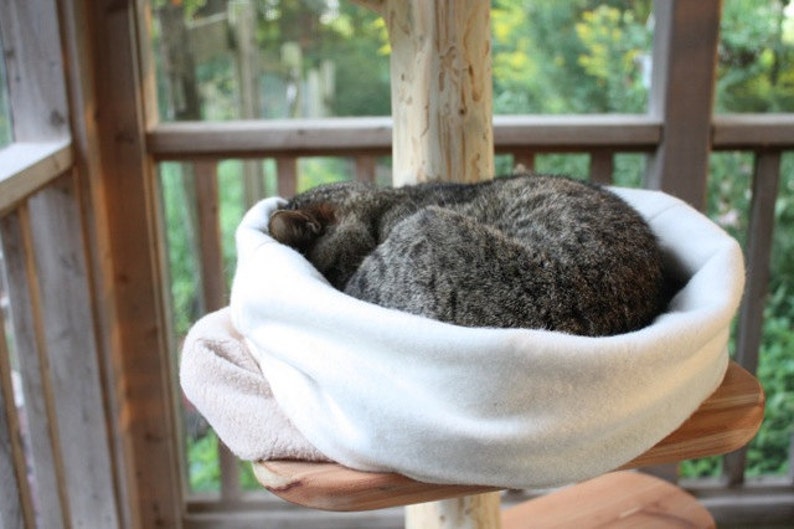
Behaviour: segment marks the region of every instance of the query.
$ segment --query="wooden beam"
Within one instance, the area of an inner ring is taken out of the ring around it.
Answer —
[[[713,119],[713,147],[717,149],[752,150],[775,148],[780,149],[794,149],[794,114],[725,114],[715,115]]]
[[[114,492],[111,452],[108,433],[109,423],[104,406],[101,368],[95,338],[95,333],[78,194],[71,173],[28,198],[31,254],[38,290],[41,322],[36,331],[42,346],[42,377],[48,378],[52,412],[50,429],[63,469],[63,495],[67,503],[72,527],[87,526],[117,527],[119,523]]]
[[[695,2],[684,0],[654,0],[655,28],[653,54],[653,64],[649,110],[650,115],[664,123],[662,141],[649,161],[645,182],[649,187],[662,190],[685,200],[698,209],[705,208],[707,175],[711,142],[711,120],[721,4],[721,0],[702,0]]]
[[[58,140],[50,142],[16,142],[0,150],[0,214],[13,208],[26,197],[58,177],[71,167],[73,163],[73,156],[71,143],[66,140]]]
[[[391,45],[391,78],[392,114],[394,121],[393,148],[393,183],[397,186],[417,181],[450,180],[472,182],[493,177],[494,167],[492,120],[492,95],[490,39],[490,4],[479,0],[463,0],[455,2],[416,0],[394,0],[385,2],[383,11]]]
[[[183,498],[175,423],[174,372],[166,334],[168,326],[163,309],[165,284],[162,272],[162,242],[158,234],[159,212],[157,205],[154,163],[146,154],[145,131],[148,124],[144,105],[147,71],[141,69],[138,36],[138,13],[132,0],[84,0],[73,2],[62,0],[61,8],[70,46],[69,51],[74,107],[88,110],[74,122],[79,166],[91,211],[83,211],[96,245],[93,262],[97,268],[96,299],[101,311],[101,339],[109,366],[107,399],[115,416],[116,462],[121,469],[117,485],[125,525],[131,529],[157,527],[181,527]]]
[[[69,136],[69,117],[64,80],[64,70],[59,38],[57,12],[54,0],[32,0],[26,1],[0,0],[0,31],[7,74],[13,133],[15,141],[44,141],[63,140]]]
[[[364,153],[389,154],[392,144],[392,119],[385,117],[365,117],[361,118],[341,118],[207,122],[174,122],[158,124],[147,133],[147,146],[152,155],[162,160],[183,159],[199,156],[216,157],[262,157],[284,155],[344,155]],[[662,137],[662,123],[657,119],[642,115],[609,114],[605,115],[554,115],[494,116],[493,121],[494,144],[498,151],[527,150],[545,151],[554,150],[585,151],[594,148],[610,148],[617,152],[626,151],[649,151],[655,149]]]
[[[781,155],[779,151],[756,153],[752,188],[752,198],[748,231],[749,235],[746,249],[747,267],[752,273],[748,282],[739,315],[739,329],[736,340],[736,360],[753,373],[757,370],[760,348],[763,336],[764,312],[766,307],[771,273],[770,266],[775,219],[775,209],[780,177]],[[728,485],[734,486],[744,481],[747,454],[746,447],[726,456],[724,473],[728,480]]]

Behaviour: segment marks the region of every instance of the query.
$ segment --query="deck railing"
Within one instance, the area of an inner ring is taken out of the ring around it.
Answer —
[[[79,186],[74,169],[73,149],[69,141],[18,143],[0,151],[0,276],[0,299],[6,299],[0,314],[0,480],[0,520],[2,527],[76,527],[82,522],[100,521],[108,527],[115,527],[118,518],[113,482],[114,468],[105,398],[106,368],[97,348],[93,292],[88,262],[89,248],[83,222]]]
[[[224,245],[218,177],[220,163],[228,159],[273,160],[276,183],[272,192],[289,197],[298,187],[302,159],[321,156],[352,158],[351,178],[380,181],[383,169],[377,158],[390,156],[391,124],[386,118],[336,119],[317,121],[202,123],[157,123],[156,100],[151,90],[152,60],[139,44],[147,41],[142,2],[29,0],[8,3],[0,19],[6,63],[14,86],[11,95],[15,144],[0,150],[0,234],[4,283],[0,302],[0,482],[0,524],[4,527],[244,527],[282,524],[304,527],[399,527],[401,510],[341,516],[288,507],[261,492],[249,493],[240,486],[239,463],[228,454],[223,456],[221,492],[207,495],[184,493],[184,458],[175,457],[179,394],[163,334],[168,322],[159,314],[169,307],[163,275],[165,232],[157,202],[156,163],[174,161],[189,165],[196,214],[202,312],[226,304],[228,265],[220,259]],[[589,156],[589,179],[610,183],[623,153],[649,154],[679,176],[672,185],[649,163],[649,185],[662,186],[701,206],[707,138],[713,151],[748,151],[754,158],[746,249],[749,283],[738,323],[735,356],[752,372],[758,364],[781,160],[794,150],[794,115],[710,116],[719,1],[655,2],[654,77],[649,115],[495,117],[494,139],[497,152],[528,168],[546,153],[579,153]],[[742,452],[727,457],[724,477],[710,482],[686,482],[722,520],[751,526],[767,521],[781,524],[794,518],[794,475],[747,480]],[[263,185],[255,171],[243,171],[249,202],[262,194]],[[176,354],[178,337],[171,333],[171,354]]]
[[[350,178],[367,181],[375,180],[375,159],[390,155],[390,120],[380,118],[311,121],[267,122],[241,122],[217,124],[165,123],[150,132],[147,142],[153,156],[160,161],[179,161],[192,166],[197,189],[195,206],[200,224],[197,252],[200,262],[203,303],[207,310],[226,304],[227,285],[219,255],[222,246],[216,169],[221,160],[245,158],[254,160],[275,159],[277,167],[276,195],[289,196],[297,190],[298,159],[309,157],[343,157],[353,160]],[[794,149],[794,116],[725,115],[715,117],[712,127],[712,150],[752,152],[755,163],[747,191],[751,196],[745,248],[749,281],[736,332],[735,358],[752,373],[756,370],[762,336],[776,202],[782,155]],[[551,153],[575,153],[589,156],[589,179],[601,183],[612,183],[615,155],[627,153],[653,153],[662,139],[662,124],[644,115],[496,117],[493,123],[496,153],[512,156],[512,161],[531,170],[536,156]],[[766,517],[784,519],[793,509],[794,480],[791,476],[760,480],[745,480],[745,450],[724,457],[723,474],[718,480],[687,480],[685,485],[702,496],[720,519],[736,522],[742,519],[751,521],[763,511]],[[220,495],[214,500],[196,497],[190,508],[201,512],[235,509],[247,495],[240,489],[237,460],[226,452],[221,457],[222,478]],[[279,504],[264,500],[271,512]],[[248,196],[248,205],[257,197]]]
[[[0,340],[0,380],[3,388],[0,421],[0,464],[16,471],[4,474],[4,491],[4,519],[39,519],[43,526],[54,527],[71,513],[100,509],[101,490],[112,490],[107,472],[98,472],[89,480],[97,493],[92,501],[68,491],[85,488],[86,456],[97,460],[89,467],[112,467],[112,447],[107,443],[103,389],[104,373],[94,340],[95,318],[93,314],[85,238],[80,209],[80,189],[73,175],[72,149],[68,142],[19,143],[3,152],[4,160],[14,160],[17,165],[6,164],[0,187],[0,223],[11,325],[6,328],[15,352],[7,351],[8,340]],[[299,158],[317,156],[344,157],[354,159],[352,179],[375,180],[376,158],[390,155],[389,119],[352,119],[317,122],[257,122],[216,125],[170,124],[153,129],[147,139],[152,155],[159,160],[191,163],[196,189],[202,297],[206,311],[226,304],[227,286],[224,272],[217,167],[226,158],[276,159],[278,178],[277,192],[285,197],[295,192]],[[752,152],[754,160],[746,249],[748,284],[736,335],[736,359],[750,371],[757,369],[767,288],[775,208],[782,155],[794,149],[794,116],[754,116],[718,116],[713,123],[713,150]],[[589,116],[585,117],[508,117],[495,119],[496,151],[531,169],[535,155],[550,153],[584,153],[590,157],[590,180],[611,183],[615,154],[653,152],[661,138],[661,125],[643,116]],[[790,475],[760,480],[744,480],[745,455],[741,452],[726,456],[723,479],[709,482],[686,481],[722,519],[757,521],[760,514],[770,519],[784,520],[794,508],[794,481]],[[189,526],[202,527],[218,513],[265,519],[299,517],[307,523],[326,523],[319,513],[307,515],[261,495],[244,492],[240,486],[238,461],[227,453],[223,455],[221,495],[191,497],[185,519]],[[374,514],[333,518],[344,524],[398,523],[399,514],[389,511],[379,518]],[[12,376],[21,381],[24,404],[14,400]],[[44,510],[35,507],[39,502],[56,508]]]

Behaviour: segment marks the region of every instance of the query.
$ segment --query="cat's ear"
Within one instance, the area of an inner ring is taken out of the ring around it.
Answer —
[[[327,227],[335,222],[334,208],[328,204],[317,204],[294,210],[277,210],[270,218],[268,227],[270,235],[279,242],[291,246],[299,251],[304,252],[321,236],[325,233]]]

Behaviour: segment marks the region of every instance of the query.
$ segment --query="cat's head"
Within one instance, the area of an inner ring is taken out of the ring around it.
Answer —
[[[336,287],[341,289],[355,270],[375,246],[371,219],[367,213],[369,204],[373,202],[374,189],[371,185],[353,182],[347,182],[317,187],[294,197],[283,208],[276,211],[271,215],[268,228],[270,235],[279,242],[293,248],[301,253]]]
[[[330,226],[336,223],[335,208],[331,203],[316,203],[306,205],[299,209],[281,209],[274,212],[270,218],[268,227],[270,235],[276,240],[293,248],[304,254],[308,252],[318,239],[324,235]]]

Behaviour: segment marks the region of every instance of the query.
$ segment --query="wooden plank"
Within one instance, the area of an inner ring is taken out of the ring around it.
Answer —
[[[765,399],[763,389],[757,379],[737,363],[731,362],[722,384],[698,409],[695,413],[674,432],[661,441],[646,453],[636,458],[621,468],[632,468],[671,463],[683,460],[727,453],[742,447],[754,437],[763,419]]]
[[[374,183],[376,178],[376,157],[369,155],[360,155],[355,157],[355,180],[362,182]]]
[[[32,255],[39,287],[42,327],[36,330],[44,341],[43,349],[46,353],[56,422],[58,447],[64,469],[64,486],[67,492],[72,526],[117,527],[119,522],[115,506],[112,463],[107,434],[107,422],[102,391],[101,372],[97,351],[83,236],[78,198],[73,178],[66,175],[32,197],[28,200]]]
[[[494,487],[435,485],[418,482],[394,473],[372,473],[360,472],[331,463],[322,464],[287,461],[254,462],[253,468],[257,478],[264,487],[283,499],[312,508],[341,511],[374,509],[437,500],[493,491]],[[631,468],[661,464],[732,451],[745,444],[754,436],[763,419],[764,399],[763,392],[757,380],[736,363],[732,363],[721,385],[682,426],[644,454],[636,458],[621,468]]]
[[[62,140],[48,142],[14,143],[0,150],[0,215],[14,207],[26,197],[59,176],[73,164],[73,154],[70,142]]]
[[[220,209],[217,174],[217,162],[205,161],[198,161],[193,164],[193,173],[195,178],[198,243],[201,278],[202,294],[205,310],[209,312],[217,310],[228,304],[228,295],[225,280],[219,213]]]
[[[649,114],[664,123],[663,139],[649,160],[645,182],[649,187],[660,189],[685,200],[699,210],[705,207],[707,174],[711,135],[711,120],[717,47],[719,38],[720,0],[703,0],[696,2],[684,0],[654,0],[654,29],[653,66],[649,104]]]
[[[100,113],[86,110],[111,107],[99,100],[97,92],[99,88],[96,76],[100,69],[95,66],[99,46],[94,40],[96,35],[92,28],[98,27],[99,14],[94,2],[57,0],[64,55],[70,72],[67,78],[70,109],[84,109],[79,113],[73,113],[71,123],[74,157],[75,173],[80,191],[80,204],[86,241],[90,241],[87,251],[90,273],[89,279],[96,326],[97,345],[101,361],[104,390],[103,399],[106,404],[108,419],[107,430],[113,459],[109,470],[114,476],[115,505],[119,512],[120,527],[132,529],[134,516],[132,511],[135,507],[130,488],[133,479],[125,479],[125,473],[131,472],[125,438],[121,433],[124,420],[121,402],[124,396],[122,391],[117,391],[117,380],[111,360],[118,337],[115,333],[116,310],[114,296],[116,281],[112,264],[113,257],[109,241],[118,236],[106,219],[107,203],[104,196],[105,177],[101,150],[102,136],[98,121]],[[147,1],[136,5],[148,5]],[[152,84],[144,82],[150,89]]]
[[[568,488],[526,502],[506,510],[502,517],[504,529],[554,528],[559,529],[592,529],[608,527],[614,529],[646,528],[661,529],[677,529],[683,527],[693,529],[709,529],[715,527],[715,522],[707,510],[691,495],[666,481],[640,473],[624,471],[604,475]]]
[[[605,185],[611,185],[613,181],[614,167],[614,151],[604,149],[595,151],[590,154],[590,181]]]
[[[790,149],[794,147],[794,114],[718,114],[713,117],[713,148],[720,149],[745,150],[750,149],[754,150],[771,148],[784,149]]]
[[[231,157],[242,156],[264,157],[284,154],[299,155],[345,155],[363,153],[387,154],[391,153],[392,121],[386,117],[278,120],[246,120],[215,122],[184,122],[162,123],[147,132],[147,145],[151,153],[159,159],[183,159],[193,156]],[[508,116],[502,115],[493,117],[494,142],[497,152],[520,151],[528,146],[564,150],[586,150],[593,147],[610,147],[617,151],[653,149],[661,140],[662,123],[660,118],[642,115],[599,114],[562,116],[542,115]]]
[[[747,268],[750,273],[739,315],[739,324],[736,342],[736,360],[749,371],[756,372],[758,364],[759,351],[763,335],[763,324],[770,277],[770,265],[773,235],[775,224],[775,205],[779,187],[781,155],[778,151],[756,153],[754,171],[746,253]],[[724,472],[731,487],[744,481],[746,449],[742,449],[726,456]]]
[[[49,372],[48,356],[44,339],[41,300],[41,288],[36,274],[30,230],[29,212],[25,206],[0,220],[0,240],[5,261],[8,293],[10,304],[13,309],[12,326],[25,404],[32,478],[36,486],[36,495],[40,503],[49,507],[41,513],[43,526],[62,529],[70,518],[68,501],[66,497],[64,464],[58,441],[57,416]]]
[[[616,150],[651,150],[661,141],[662,122],[658,117],[628,114],[588,114],[586,115],[544,115],[494,116],[494,143],[497,151],[521,150],[528,147],[545,149],[554,148],[560,150],[587,150],[594,147],[608,147]]]
[[[294,196],[297,192],[297,179],[298,173],[297,158],[288,156],[276,156],[277,195],[287,198]]]
[[[387,118],[328,118],[322,119],[268,120],[249,120],[214,122],[177,122],[160,124],[147,134],[148,150],[159,159],[182,158],[186,156],[205,155],[224,157],[254,156],[259,157],[287,154],[343,154],[347,151],[361,151],[374,150],[387,154],[391,147],[391,120]]]
[[[3,37],[2,41],[8,84],[12,127],[15,140],[24,142],[62,140],[69,137],[69,114],[65,95],[64,75],[56,6],[54,0],[30,0],[22,2],[13,0],[0,0],[0,33]]]
[[[244,510],[196,514],[190,513],[185,516],[184,529],[241,529],[264,528],[293,529],[399,529],[403,527],[404,516],[403,509],[396,509],[351,513],[330,513],[306,509],[296,510]]]
[[[0,470],[0,488],[3,492],[0,496],[0,526],[6,529],[23,529],[34,525],[34,509],[27,477],[27,463],[22,445],[22,431],[15,401],[10,354],[7,344],[4,318],[0,315]]]
[[[492,487],[428,484],[415,481],[402,475],[390,473],[372,473],[356,471],[334,463],[313,463],[294,461],[267,461],[253,464],[254,473],[263,486],[281,498],[297,504],[316,509],[342,512],[372,510],[460,497],[473,494],[492,492],[498,490]]]
[[[85,107],[102,111],[86,114],[85,141],[80,147],[88,162],[85,167],[93,211],[89,215],[98,236],[96,251],[100,273],[96,299],[100,300],[105,326],[102,331],[109,369],[109,400],[114,406],[114,434],[119,441],[117,463],[120,467],[118,488],[125,524],[131,528],[181,527],[183,493],[175,419],[174,359],[168,346],[168,323],[164,313],[165,279],[160,265],[163,261],[154,164],[145,151],[146,121],[142,111],[144,95],[140,76],[137,28],[146,21],[136,19],[135,2],[119,2],[115,0],[81,0],[77,2],[64,2],[66,13],[74,13],[73,28],[90,27],[91,32],[70,33],[82,43],[81,55],[71,58],[79,64],[84,64],[80,89]]]

